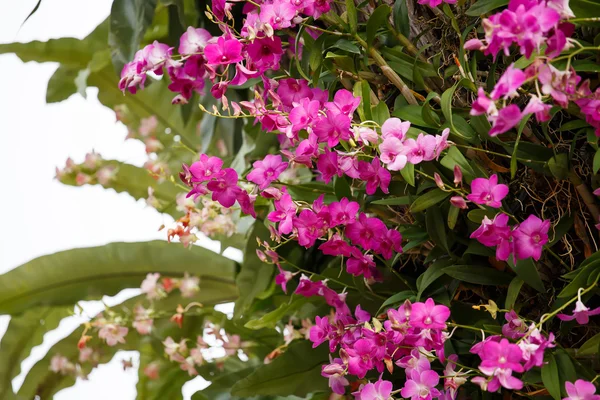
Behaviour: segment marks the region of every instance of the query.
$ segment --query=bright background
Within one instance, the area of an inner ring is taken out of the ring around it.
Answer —
[[[119,241],[142,241],[165,238],[163,232],[158,232],[158,226],[172,221],[145,205],[144,201],[136,201],[125,193],[120,194],[97,186],[73,187],[62,185],[54,179],[55,166],[63,167],[68,156],[81,163],[85,154],[94,149],[107,159],[115,159],[142,166],[146,158],[141,142],[124,140],[127,132],[125,126],[116,122],[114,113],[98,102],[95,89],[88,89],[86,100],[78,94],[60,103],[45,105],[46,83],[57,67],[55,63],[22,63],[15,55],[0,55],[0,168],[2,179],[0,194],[0,209],[5,210],[0,217],[0,274],[39,256],[76,247],[87,247]],[[0,43],[18,42],[64,37],[84,38],[109,15],[112,0],[43,0],[37,12],[21,27],[22,23],[38,0],[0,0]],[[135,398],[137,377],[137,352],[119,352],[111,363],[99,368],[91,374],[88,381],[78,381],[76,385],[59,393],[54,399],[61,400],[100,399],[113,398],[126,400]],[[47,334],[43,344],[34,349],[31,356],[22,363],[23,370],[27,372],[37,360],[41,359],[51,345],[70,333],[83,320],[73,318],[53,332]],[[103,308],[100,302],[88,302],[86,313],[91,316]],[[197,380],[183,388],[187,398],[202,383]],[[134,359],[134,370],[122,371],[121,359]],[[0,316],[0,336],[4,334],[9,318]],[[23,373],[13,381],[13,387],[18,388],[24,378]],[[134,290],[116,297],[120,299],[134,295]]]

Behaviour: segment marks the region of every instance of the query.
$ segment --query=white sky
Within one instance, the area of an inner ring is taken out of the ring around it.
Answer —
[[[78,163],[93,148],[105,158],[120,160],[141,166],[146,159],[143,144],[125,140],[126,128],[115,122],[115,114],[96,100],[96,89],[88,89],[88,100],[76,94],[62,103],[45,105],[46,84],[58,64],[22,63],[15,55],[0,55],[0,167],[2,182],[0,193],[0,274],[36,257],[75,247],[86,247],[118,241],[143,241],[164,238],[164,232],[156,231],[161,224],[171,222],[141,201],[136,201],[126,194],[119,194],[96,186],[74,187],[65,186],[53,179],[55,166],[62,166],[69,155]],[[70,36],[82,39],[109,14],[112,0],[43,0],[37,13],[19,30],[21,23],[33,8],[38,0],[0,0],[0,43],[23,42]],[[111,398],[126,400],[135,398],[136,370],[123,372],[120,359],[134,357],[137,353],[124,353],[116,356],[113,362],[93,372],[88,382],[81,382],[57,395],[56,400],[102,399]],[[33,350],[32,356],[22,364],[27,370],[43,355],[48,346],[70,332],[79,321],[71,321],[45,337],[45,344]],[[0,336],[4,331],[9,318],[0,316]],[[13,386],[19,387],[22,376],[13,381]],[[193,393],[193,388],[183,392]]]

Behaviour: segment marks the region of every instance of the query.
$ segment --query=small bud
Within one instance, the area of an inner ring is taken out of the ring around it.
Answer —
[[[78,342],[77,348],[80,350],[86,347],[86,343],[93,337],[87,335],[83,335]]]
[[[454,168],[454,182],[455,186],[457,186],[462,183],[463,175],[462,176],[462,171],[459,165],[455,165]]]
[[[450,198],[450,203],[455,207],[462,209],[467,209],[468,207],[466,202],[464,198],[460,196],[454,196]]]
[[[435,174],[434,172],[434,179],[436,184],[440,189],[444,190],[445,188],[445,186],[443,181],[440,175],[436,172]]]
[[[390,357],[385,357],[384,360],[384,362],[389,373],[392,374],[394,369],[394,364]]]

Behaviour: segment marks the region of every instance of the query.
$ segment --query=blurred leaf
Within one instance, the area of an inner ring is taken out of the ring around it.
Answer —
[[[408,163],[407,163],[404,168],[400,171],[401,175],[408,184],[414,187],[415,185],[415,181],[414,164]]]
[[[334,187],[335,194],[338,200],[340,200],[343,198],[352,199],[352,195],[351,188],[345,177],[337,177],[337,176],[333,179],[335,180]]]
[[[358,23],[358,19],[356,6],[354,2],[354,0],[345,0],[346,8],[346,12],[347,20],[350,30],[351,33],[356,33],[357,31]]]
[[[568,154],[562,153],[551,158],[548,162],[548,166],[553,176],[560,180],[567,178],[569,170],[569,158]]]
[[[384,205],[406,205],[410,204],[411,201],[409,196],[404,196],[400,197],[394,197],[378,200],[371,202],[371,204]]]
[[[110,29],[108,37],[108,41],[112,51],[112,60],[116,71],[120,72],[124,65],[133,60],[135,54],[139,49],[146,30],[152,22],[157,3],[157,0],[114,0],[111,8],[110,21]]]
[[[550,352],[548,352],[546,358],[547,363],[542,367],[541,372],[542,380],[546,389],[555,400],[561,400],[561,394],[559,376],[557,364],[553,354]]]
[[[254,223],[252,230],[250,231],[244,252],[244,260],[239,273],[236,278],[236,282],[239,290],[239,298],[236,303],[235,308],[235,318],[242,318],[256,297],[262,292],[268,288],[271,283],[274,270],[274,265],[264,263],[257,257],[256,250],[259,249],[257,242],[257,237],[262,241],[268,241],[270,236],[269,231],[262,220],[258,219]]]
[[[273,328],[286,316],[291,315],[310,301],[312,299],[302,296],[297,296],[296,298],[290,299],[290,302],[284,303],[275,310],[266,314],[259,318],[248,321],[244,326],[247,328],[252,329]]]
[[[445,192],[440,189],[436,188],[427,192],[415,200],[411,206],[409,210],[413,213],[420,212],[426,210],[436,204],[447,198],[450,194],[449,192]]]
[[[38,0],[36,4],[32,10],[21,24],[21,27],[37,12],[42,2],[42,0]]]
[[[508,5],[508,0],[477,0],[465,13],[470,16],[478,17],[484,14],[486,14],[500,7]]]
[[[372,116],[373,120],[381,125],[388,119],[390,118],[390,115],[388,107],[384,101],[380,101],[376,106],[372,107]]]
[[[157,272],[167,276],[182,276],[186,272],[200,277],[201,302],[212,304],[233,300],[237,293],[233,280],[234,262],[208,250],[195,246],[187,250],[180,244],[171,244],[161,241],[136,243],[114,243],[103,246],[69,250],[37,258],[0,276],[0,313],[17,314],[37,305],[70,305],[80,300],[100,298],[105,295],[113,295],[126,288],[137,288],[148,273]]]
[[[62,319],[70,315],[73,311],[72,307],[34,307],[22,313],[24,314],[11,317],[8,327],[0,343],[0,399],[10,398],[12,391],[12,387],[11,383],[12,379],[19,375],[22,361],[29,356],[32,348],[42,343],[44,334],[56,328]]]
[[[600,17],[600,4],[592,0],[571,0],[569,4],[570,7],[573,11],[576,16],[582,18],[587,18]]]
[[[58,68],[49,80],[46,95],[46,103],[53,103],[65,100],[73,94],[77,93],[77,88],[75,81],[81,68],[77,67],[72,67],[60,64]]]
[[[600,147],[595,153],[593,160],[593,170],[594,174],[597,174],[600,169]]]
[[[473,284],[488,285],[493,285],[497,286],[504,285],[508,285],[511,280],[510,275],[489,267],[465,265],[455,265],[443,269],[443,272],[455,279]]]
[[[232,395],[243,397],[259,395],[278,395],[282,396],[293,395],[304,397],[309,393],[327,389],[327,380],[321,377],[321,365],[328,361],[329,352],[327,346],[323,345],[313,349],[311,341],[303,340],[298,340],[291,343],[286,351],[270,363],[256,368],[253,373],[234,384],[231,391]]]

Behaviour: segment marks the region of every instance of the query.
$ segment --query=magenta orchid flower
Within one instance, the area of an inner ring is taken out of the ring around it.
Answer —
[[[434,136],[420,133],[416,140],[414,139],[406,139],[404,142],[404,149],[403,151],[406,156],[408,161],[412,164],[418,164],[423,161],[430,161],[434,159],[437,142]]]
[[[395,171],[400,171],[405,167],[408,161],[407,155],[405,153],[405,147],[402,141],[394,136],[391,136],[384,139],[384,141],[378,146],[381,154],[381,160],[386,166],[388,170]]]
[[[218,157],[213,156],[209,156],[205,154],[201,154],[199,161],[193,163],[189,168],[189,173],[191,174],[191,178],[192,182],[201,182],[208,181],[220,175],[223,164],[223,160]]]
[[[514,97],[518,95],[517,91],[521,86],[525,80],[525,73],[518,69],[514,68],[514,63],[510,64],[498,81],[490,94],[493,101],[503,98],[506,99]]]
[[[470,235],[470,238],[474,238],[486,246],[490,247],[497,246],[496,251],[496,257],[500,260],[506,261],[513,252],[514,245],[513,244],[512,229],[507,225],[509,218],[506,214],[500,213],[495,216],[493,220],[491,220],[485,215],[482,221],[481,226]]]
[[[218,38],[217,43],[207,44],[204,49],[204,53],[208,63],[212,65],[223,65],[236,63],[243,60],[242,51],[242,44],[236,39],[226,39],[222,36]]]
[[[521,120],[523,116],[522,112],[517,105],[513,104],[503,108],[499,111],[497,115],[491,116],[487,118],[492,122],[492,128],[488,134],[493,137],[506,132],[518,125]]]
[[[381,166],[379,158],[375,157],[370,163],[366,161],[359,161],[358,169],[360,173],[360,178],[367,182],[366,187],[366,194],[373,195],[376,191],[379,187],[385,194],[389,193],[388,189],[391,179],[391,173]]]
[[[382,133],[382,137],[384,140],[390,137],[394,137],[401,141],[405,139],[407,133],[411,125],[411,123],[407,121],[402,121],[398,118],[388,118],[383,124],[381,128]]]
[[[324,104],[327,109],[335,113],[340,113],[345,115],[351,117],[354,112],[358,107],[360,105],[361,99],[360,97],[356,97],[349,91],[344,89],[340,89],[335,93],[333,102],[327,102]]]
[[[253,164],[253,169],[247,176],[248,180],[258,185],[261,190],[265,189],[274,181],[278,178],[281,173],[287,169],[288,163],[282,161],[282,157],[279,155],[274,155],[268,154],[263,160],[255,161]]]
[[[428,298],[424,303],[420,302],[412,304],[412,311],[410,321],[413,327],[424,329],[446,329],[446,321],[450,315],[450,309],[443,305],[435,305],[434,299]]]
[[[321,173],[321,178],[325,183],[329,183],[334,176],[342,176],[342,172],[339,167],[338,162],[338,156],[336,152],[325,149],[325,153],[319,155],[316,163],[317,171]]]
[[[180,43],[178,51],[180,55],[184,56],[188,56],[193,55],[202,51],[212,38],[212,35],[206,29],[200,28],[196,29],[192,27],[188,27],[187,31],[183,33],[180,39]]]
[[[566,382],[565,387],[568,397],[562,399],[564,400],[600,400],[600,395],[596,395],[596,388],[594,384],[584,380],[580,379],[574,382],[576,383]]]
[[[498,184],[498,177],[495,173],[489,179],[479,178],[474,179],[471,184],[471,193],[466,197],[474,203],[484,205],[495,208],[501,207],[501,201],[505,198],[509,191],[508,185],[502,184]]]
[[[543,221],[535,215],[530,215],[526,220],[519,224],[518,228],[513,231],[513,237],[516,239],[514,245],[517,258],[522,259],[533,257],[536,261],[540,259],[543,247],[548,241],[548,231],[550,226],[550,222],[548,219]]]
[[[328,205],[329,212],[331,216],[330,227],[334,227],[340,225],[346,225],[352,223],[356,221],[356,215],[361,206],[357,202],[351,201],[346,198],[342,198],[339,202],[334,202]]]
[[[569,315],[561,313],[556,316],[563,321],[570,321],[574,319],[576,320],[578,324],[583,325],[588,324],[590,316],[600,315],[600,307],[593,309],[586,307],[583,303],[581,297],[581,293],[583,288],[578,289],[578,298],[572,315]]]
[[[329,386],[334,393],[341,395],[345,394],[345,386],[348,386],[350,384],[347,378],[344,376],[346,372],[346,366],[341,358],[336,358],[332,360],[330,355],[330,364],[324,365],[322,367],[321,375],[329,380]]]
[[[350,131],[351,121],[347,115],[340,113],[335,113],[332,111],[327,111],[326,116],[322,116],[315,124],[313,131],[317,136],[320,142],[325,142],[331,148],[335,147],[342,140],[346,141],[350,139],[351,129]]]
[[[420,372],[413,370],[401,391],[402,398],[409,398],[412,400],[430,400],[439,396],[442,393],[434,387],[439,383],[439,376],[434,370],[427,370]]]
[[[239,193],[242,189],[237,186],[238,180],[238,174],[233,168],[227,168],[223,170],[224,174],[211,181],[207,184],[207,188],[212,192],[212,200],[217,201],[224,207],[229,208],[234,204]]]
[[[355,393],[355,399],[362,400],[387,400],[391,399],[391,395],[393,388],[392,382],[384,380],[379,379],[376,383],[369,383],[365,385],[361,388],[359,392]]]

